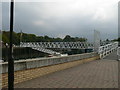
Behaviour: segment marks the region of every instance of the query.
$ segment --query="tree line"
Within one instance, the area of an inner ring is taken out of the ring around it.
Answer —
[[[44,36],[36,36],[35,34],[31,34],[20,32],[19,33],[13,32],[13,44],[18,45],[21,43],[19,42],[78,42],[78,41],[82,42],[86,42],[88,40],[86,38],[78,37],[71,37],[70,35],[66,35],[63,39],[58,37],[57,38],[53,38],[46,35]],[[10,32],[8,31],[2,31],[2,40],[4,43],[8,43],[9,45],[9,38]]]

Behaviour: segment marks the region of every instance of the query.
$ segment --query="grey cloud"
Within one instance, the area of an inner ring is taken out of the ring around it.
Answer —
[[[116,17],[115,17],[107,22],[108,21],[103,21],[94,20],[92,14],[85,15],[82,15],[83,12],[78,11],[78,14],[77,12],[71,13],[73,12],[68,11],[68,14],[66,9],[64,12],[64,8],[60,7],[63,9],[56,9],[58,7],[53,5],[58,4],[50,2],[50,3],[39,2],[39,3],[26,2],[23,3],[16,3],[15,12],[15,31],[18,32],[22,29],[24,33],[25,32],[30,33],[34,33],[37,35],[48,35],[54,37],[62,36],[62,37],[66,35],[66,34],[70,34],[71,36],[86,37],[90,39],[90,41],[93,37],[93,30],[95,29],[100,31],[102,36],[102,39],[108,38],[113,39],[113,38],[117,38],[117,22]],[[8,3],[4,3],[3,6],[3,28],[4,30],[8,30],[9,24],[9,19],[8,8]],[[61,13],[56,13],[60,11],[58,11],[56,10],[60,10]],[[38,25],[34,25],[36,21]],[[62,11],[63,10],[63,13]]]

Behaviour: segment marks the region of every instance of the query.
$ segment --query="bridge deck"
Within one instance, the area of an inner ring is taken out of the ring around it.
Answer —
[[[34,79],[24,82],[20,83],[15,85],[15,88],[118,88],[118,61],[114,60],[107,60],[108,56],[105,60],[98,60],[94,61],[84,64],[78,65],[80,66],[75,66],[75,67],[60,71],[53,73]]]
[[[115,50],[114,52],[110,54],[106,57],[103,59],[112,60],[118,60],[117,53]]]

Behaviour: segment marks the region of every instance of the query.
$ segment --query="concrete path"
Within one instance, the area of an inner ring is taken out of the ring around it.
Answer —
[[[114,52],[109,55],[103,59],[112,60],[118,60],[117,53],[115,50]],[[120,58],[120,57],[119,56],[119,58]]]
[[[82,65],[77,66],[64,70],[53,73],[34,79],[24,82],[20,83],[15,85],[15,88],[118,88],[118,61],[114,60],[107,60],[108,58],[104,59],[106,60],[98,60],[90,62],[85,64],[80,64]]]

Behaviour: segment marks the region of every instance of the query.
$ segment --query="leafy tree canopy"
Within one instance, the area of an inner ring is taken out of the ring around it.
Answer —
[[[85,42],[88,40],[86,38],[72,37],[70,35],[66,35],[65,38],[62,39],[58,37],[57,38],[53,38],[46,35],[44,36],[37,36],[34,34],[20,33],[13,32],[13,42],[15,45],[19,45],[20,43],[20,41],[25,42],[75,42],[80,41],[81,42]],[[4,43],[8,43],[9,45],[9,33],[10,35],[9,31],[2,31],[2,40]]]

